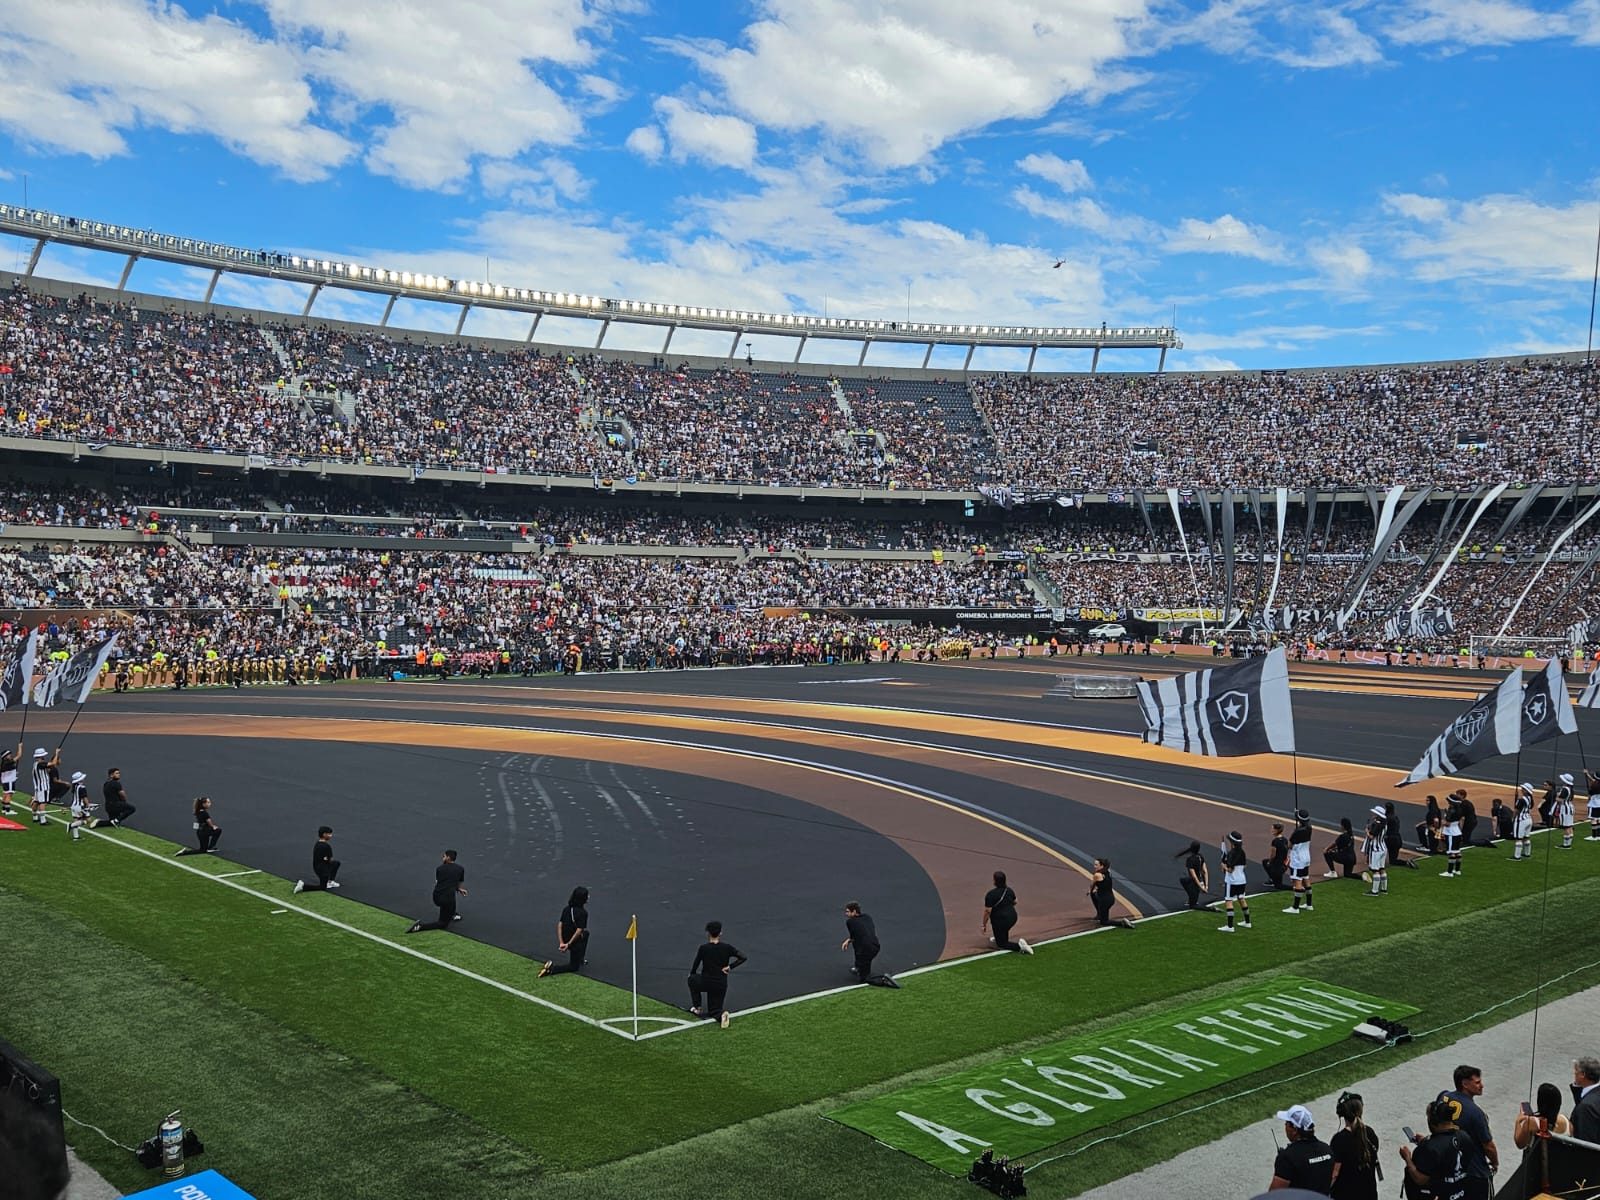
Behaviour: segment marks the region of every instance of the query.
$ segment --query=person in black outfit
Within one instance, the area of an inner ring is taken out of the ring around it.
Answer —
[[[1430,794],[1426,799],[1426,809],[1422,820],[1416,824],[1417,844],[1419,849],[1431,854],[1438,853],[1442,847],[1442,833],[1444,813],[1436,796]]]
[[[193,807],[193,827],[195,831],[198,845],[198,849],[181,848],[175,856],[185,856],[195,854],[213,853],[222,831],[212,818],[211,811],[212,800],[208,797],[203,796],[195,799]]]
[[[724,1005],[731,970],[749,960],[736,947],[721,941],[722,922],[713,920],[706,923],[707,941],[701,945],[692,964],[687,982],[691,998],[689,1012],[707,1019],[718,1020],[722,1028],[728,1028],[730,1016]]]
[[[872,965],[881,948],[873,920],[870,915],[864,913],[858,902],[849,902],[844,909],[846,919],[847,937],[841,944],[841,950],[854,950],[854,964],[852,970],[861,982],[865,982],[872,974]]]
[[[310,884],[298,879],[293,890],[297,894],[306,890],[334,890],[342,886],[335,880],[342,862],[332,857],[331,837],[334,831],[331,827],[324,825],[319,827],[317,840],[312,850],[312,866],[317,881]]]
[[[1574,1061],[1573,1082],[1569,1087],[1574,1099],[1574,1107],[1571,1116],[1572,1136],[1585,1141],[1600,1143],[1600,1059],[1590,1056],[1583,1056]]]
[[[1110,859],[1098,858],[1094,860],[1089,894],[1096,913],[1096,921],[1098,925],[1108,927],[1114,925],[1130,929],[1134,927],[1131,921],[1124,919],[1113,922],[1110,917],[1110,912],[1115,903],[1114,882],[1112,877]]]
[[[106,819],[114,826],[119,826],[133,815],[137,810],[128,800],[121,778],[120,769],[112,767],[108,771],[108,776],[103,785],[103,811]]]
[[[568,954],[568,963],[558,965],[552,960],[544,962],[538,977],[562,973],[580,973],[586,961],[586,951],[589,938],[589,915],[586,907],[589,897],[589,888],[580,886],[574,888],[558,920],[557,933],[559,950]]]
[[[1317,1139],[1313,1115],[1303,1105],[1295,1105],[1275,1115],[1283,1122],[1287,1145],[1277,1153],[1269,1189],[1298,1188],[1319,1195],[1327,1195],[1332,1182],[1334,1163],[1331,1147]]]
[[[1334,1159],[1334,1170],[1329,1195],[1337,1200],[1378,1200],[1378,1157],[1380,1146],[1378,1135],[1363,1123],[1364,1105],[1361,1096],[1347,1092],[1340,1096],[1336,1106],[1336,1113],[1344,1123],[1344,1127],[1333,1135],[1329,1143]]]
[[[432,896],[433,903],[438,907],[439,915],[437,922],[430,924],[419,921],[415,922],[406,932],[415,933],[428,929],[447,929],[460,918],[456,911],[456,897],[468,895],[464,885],[465,870],[457,863],[457,850],[447,849],[443,854],[440,865],[436,869],[436,881]]]
[[[1175,857],[1185,857],[1185,873],[1180,881],[1186,893],[1189,910],[1202,910],[1205,906],[1200,903],[1200,895],[1209,893],[1208,867],[1201,851],[1201,843],[1194,839],[1185,850],[1180,850]]]
[[[1341,830],[1333,842],[1325,849],[1323,854],[1327,867],[1324,878],[1334,878],[1340,873],[1335,870],[1335,865],[1340,864],[1344,878],[1353,878],[1356,874],[1355,867],[1357,859],[1352,822],[1348,817],[1340,818]]]
[[[1467,1194],[1466,1158],[1471,1146],[1470,1139],[1453,1125],[1453,1106],[1447,1101],[1437,1101],[1427,1106],[1426,1117],[1430,1133],[1426,1139],[1419,1138],[1417,1146],[1401,1145],[1399,1149],[1408,1181],[1430,1200],[1463,1200]]]
[[[1391,870],[1396,868],[1419,869],[1414,858],[1403,858],[1403,832],[1394,803],[1390,801],[1384,801],[1385,839],[1388,852],[1388,865]]]
[[[1283,890],[1285,886],[1283,882],[1288,863],[1289,845],[1288,839],[1284,834],[1284,825],[1274,821],[1271,826],[1273,835],[1270,844],[1270,857],[1262,861],[1262,866],[1273,890]]]
[[[987,930],[992,927],[994,943],[997,948],[1031,955],[1034,951],[1024,939],[1010,940],[1010,933],[1017,921],[1015,892],[1008,886],[1005,872],[996,870],[993,874],[994,887],[985,895],[981,929]]]
[[[1490,816],[1491,828],[1491,838],[1497,840],[1509,840],[1513,837],[1514,825],[1514,810],[1497,797],[1492,800]]]

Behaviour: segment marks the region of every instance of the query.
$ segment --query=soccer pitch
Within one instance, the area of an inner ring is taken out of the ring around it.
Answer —
[[[9,953],[0,995],[6,1036],[61,1076],[66,1111],[129,1145],[144,1139],[166,1112],[179,1107],[209,1147],[203,1160],[264,1200],[324,1193],[355,1197],[510,1196],[700,1196],[711,1177],[738,1194],[918,1197],[969,1195],[971,1185],[822,1117],[823,1113],[1079,1033],[1092,1032],[1290,972],[1417,1007],[1412,1029],[1467,1032],[1529,1005],[1534,984],[1600,960],[1600,937],[1585,918],[1600,893],[1593,877],[1600,847],[1553,854],[1540,836],[1533,863],[1509,863],[1502,850],[1469,852],[1464,880],[1438,880],[1436,871],[1400,872],[1389,901],[1363,901],[1355,885],[1319,887],[1316,918],[1279,919],[1267,895],[1250,935],[1218,939],[1210,914],[1186,914],[1057,942],[1033,956],[982,957],[909,978],[900,992],[856,988],[737,1017],[727,1032],[705,1025],[635,1043],[595,1023],[632,1014],[628,993],[580,976],[537,981],[531,960],[444,933],[402,939],[405,919],[334,895],[291,895],[291,883],[218,858],[172,860],[172,845],[125,829],[71,843],[60,824],[6,835],[0,905]],[[1030,1195],[1071,1195],[1409,1052],[1344,1041],[1030,1156],[1033,1162],[1066,1154],[1029,1175]],[[154,1182],[127,1154],[72,1123],[68,1135],[86,1160],[128,1191]],[[1546,998],[1593,983],[1594,971],[1577,971],[1544,989]],[[645,1000],[643,1016],[681,1016]],[[1162,1121],[1123,1141],[1119,1129]]]

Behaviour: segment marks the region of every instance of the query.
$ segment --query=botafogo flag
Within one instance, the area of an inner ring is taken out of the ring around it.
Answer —
[[[1437,776],[1451,776],[1469,765],[1493,757],[1517,752],[1521,745],[1524,693],[1522,668],[1515,669],[1493,690],[1484,694],[1467,711],[1456,718],[1433,742],[1417,765],[1396,786],[1401,787]]]
[[[26,640],[6,665],[0,677],[0,712],[18,707],[26,703],[36,661],[39,636],[39,631],[36,627],[31,629]]]
[[[1577,732],[1576,720],[1569,701],[1560,660],[1553,656],[1547,664],[1525,687],[1522,701],[1521,746],[1526,747],[1564,734]]]
[[[1226,668],[1210,668],[1160,680],[1137,682],[1137,695],[1147,727],[1143,740],[1196,755],[1225,756],[1294,752],[1295,745],[1286,651],[1281,647]]]
[[[1597,665],[1590,675],[1586,684],[1581,691],[1577,699],[1577,706],[1587,708],[1600,708],[1600,665]]]
[[[40,708],[54,707],[63,704],[81,705],[85,703],[105,663],[114,649],[118,635],[114,634],[97,646],[85,647],[64,660],[41,681],[34,690],[33,703]]]

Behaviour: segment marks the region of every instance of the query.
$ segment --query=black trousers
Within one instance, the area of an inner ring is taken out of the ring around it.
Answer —
[[[1007,921],[996,919],[991,913],[991,927],[996,946],[1001,949],[1020,952],[1021,946],[1017,943],[1010,940],[1010,934],[1016,923],[1015,917]]]
[[[1115,901],[1112,893],[1095,891],[1090,893],[1090,897],[1095,910],[1097,923],[1103,926],[1112,924],[1109,915]]]
[[[574,973],[580,973],[586,959],[586,951],[589,934],[585,934],[568,943],[568,962],[564,964],[553,964],[547,974]]]
[[[1323,856],[1329,871],[1335,870],[1335,864],[1340,864],[1342,868],[1343,877],[1352,877],[1355,873],[1354,868],[1357,860],[1353,850],[1340,855],[1332,849],[1324,850]]]
[[[687,980],[692,1006],[700,1011],[702,1015],[708,1018],[717,1018],[724,1010],[728,984],[726,975],[719,972],[710,975],[702,974],[691,974]]]
[[[326,890],[330,882],[336,879],[342,861],[335,859],[313,862],[313,869],[318,882],[306,884],[303,890]]]
[[[434,903],[438,906],[439,916],[437,921],[433,926],[424,925],[423,928],[449,929],[455,920],[457,904],[456,892],[452,891],[446,896],[441,898],[437,893],[434,897]]]
[[[1186,894],[1189,908],[1194,909],[1201,907],[1200,901],[1201,891],[1200,887],[1187,873],[1180,881]]]
[[[120,822],[128,819],[137,811],[136,807],[125,801],[116,800],[106,802],[105,811],[107,819]]]
[[[1283,880],[1287,867],[1287,860],[1262,860],[1262,866],[1272,887],[1280,889],[1284,886]]]
[[[864,982],[873,973],[872,968],[873,962],[879,952],[879,948],[876,944],[869,948],[853,945],[854,955],[854,967],[857,977]]]

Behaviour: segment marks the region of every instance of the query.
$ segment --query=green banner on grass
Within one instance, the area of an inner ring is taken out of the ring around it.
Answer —
[[[1325,983],[1287,976],[1161,1014],[1039,1048],[1030,1053],[901,1090],[829,1113],[829,1117],[954,1174],[965,1174],[984,1149],[1012,1157],[1039,1151],[1091,1130],[1280,1064],[1347,1039],[1355,1025],[1368,1016],[1403,1017],[1419,1010]]]

